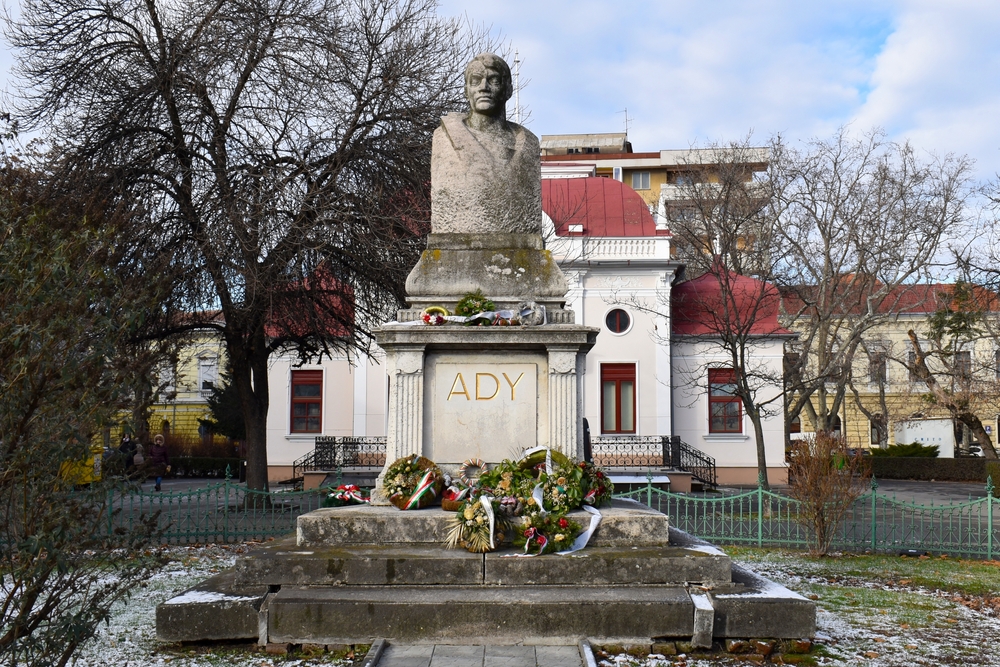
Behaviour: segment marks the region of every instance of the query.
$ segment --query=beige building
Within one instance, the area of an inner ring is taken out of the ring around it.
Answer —
[[[849,370],[851,384],[839,415],[840,429],[851,447],[868,448],[897,443],[896,431],[906,422],[924,419],[950,418],[951,412],[928,401],[929,388],[910,371],[915,355],[908,333],[912,329],[926,354],[936,346],[928,337],[931,316],[943,305],[955,286],[946,284],[907,286],[900,288],[901,298],[890,299],[900,312],[885,315],[883,320],[864,335],[864,345],[859,349]],[[929,369],[946,389],[965,395],[995,442],[1000,412],[1000,350],[995,339],[984,330],[982,334],[959,340],[946,339],[941,342],[955,352],[948,366],[933,358],[928,360]],[[793,439],[803,437],[814,430],[807,416],[803,414],[791,433]],[[974,442],[967,429],[958,424],[955,428],[955,441],[960,451]],[[881,430],[872,420],[887,419],[887,428]],[[793,320],[788,327],[797,329]]]

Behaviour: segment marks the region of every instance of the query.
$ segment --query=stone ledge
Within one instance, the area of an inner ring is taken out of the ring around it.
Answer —
[[[448,531],[448,522],[453,514],[436,507],[421,510],[401,511],[391,506],[350,506],[346,507],[320,509],[300,516],[297,521],[297,546],[304,547],[408,544],[441,545]],[[638,503],[629,501],[615,500],[610,507],[600,508],[604,519],[589,543],[593,546],[669,546],[669,522],[667,516]],[[582,525],[589,525],[590,515],[580,509],[569,515]]]
[[[572,645],[582,636],[631,641],[659,636],[691,637],[694,611],[690,598],[684,587],[657,587],[583,588],[575,586],[557,587],[402,587],[283,588],[271,600],[269,610],[269,639],[275,641],[298,643],[366,643],[378,637],[401,641],[465,643],[517,641]]]

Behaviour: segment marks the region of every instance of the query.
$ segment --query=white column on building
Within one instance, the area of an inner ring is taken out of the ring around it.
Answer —
[[[673,276],[673,271],[659,273],[656,287],[657,293],[656,303],[658,312],[655,320],[656,330],[659,334],[655,343],[656,402],[657,408],[656,435],[672,435],[672,406],[671,347],[670,335],[671,331],[670,312],[671,287]]]
[[[354,436],[368,436],[367,426],[368,408],[367,402],[368,390],[368,375],[370,363],[369,357],[363,352],[357,352],[352,369],[353,376],[353,425],[352,432]]]
[[[422,455],[423,409],[423,381],[424,345],[409,346],[395,346],[387,351],[386,361],[389,377],[388,421],[386,443],[386,460],[382,471],[378,477],[372,499],[372,504],[388,504],[381,491],[386,470],[398,458],[413,454]]]

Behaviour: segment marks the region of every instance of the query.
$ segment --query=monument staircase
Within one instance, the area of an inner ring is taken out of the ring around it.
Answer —
[[[511,548],[480,555],[442,546],[451,514],[438,507],[404,512],[390,506],[351,506],[319,510],[298,518],[297,535],[242,556],[232,571],[217,575],[157,607],[157,634],[162,641],[192,641],[245,639],[284,644],[368,644],[380,638],[409,643],[500,644],[576,644],[583,637],[599,643],[649,643],[658,638],[679,639],[710,647],[714,638],[799,638],[815,632],[815,603],[732,564],[723,551],[669,527],[668,516],[631,501],[616,500],[602,510],[602,522],[586,548],[573,554],[526,557]],[[591,516],[578,510],[574,519],[586,526]]]

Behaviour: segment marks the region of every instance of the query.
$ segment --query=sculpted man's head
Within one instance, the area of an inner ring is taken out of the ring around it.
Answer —
[[[477,56],[470,61],[465,70],[465,93],[470,105],[471,113],[480,115],[505,118],[506,103],[514,93],[510,68],[504,60],[492,53],[485,53]]]

